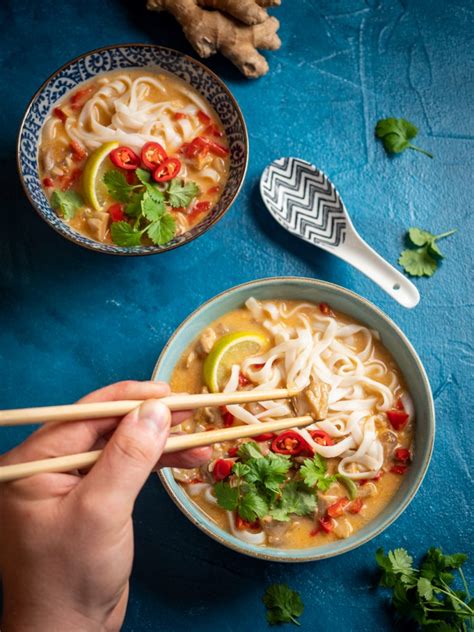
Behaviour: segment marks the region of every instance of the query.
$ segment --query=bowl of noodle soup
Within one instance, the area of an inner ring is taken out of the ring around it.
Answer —
[[[203,64],[178,51],[155,45],[130,44],[101,48],[82,55],[64,65],[47,79],[30,101],[19,129],[17,153],[19,175],[30,202],[42,218],[63,237],[91,250],[118,255],[143,255],[159,253],[178,247],[200,236],[220,219],[233,203],[244,180],[248,158],[247,130],[239,107],[225,84]]]
[[[245,283],[220,294],[200,307],[180,325],[160,355],[152,379],[170,381],[173,391],[260,390],[291,385],[318,393],[325,392],[324,413],[305,429],[285,431],[275,437],[265,434],[265,420],[303,415],[294,399],[195,412],[179,430],[191,432],[244,423],[262,423],[262,434],[254,440],[241,440],[215,445],[211,462],[195,470],[162,470],[159,475],[169,496],[192,523],[222,545],[250,556],[271,561],[297,562],[322,559],[350,551],[382,533],[406,508],[418,490],[429,464],[434,441],[434,406],[429,382],[418,355],[400,329],[378,308],[360,296],[334,284],[305,278],[277,277]],[[235,354],[217,386],[210,381],[209,362],[225,346],[237,348],[236,339],[265,338],[262,348],[241,347],[242,355]],[[284,467],[276,494],[245,475],[264,472],[265,467]],[[241,499],[230,506],[223,492],[238,488]],[[253,503],[256,493],[263,502],[263,509]]]

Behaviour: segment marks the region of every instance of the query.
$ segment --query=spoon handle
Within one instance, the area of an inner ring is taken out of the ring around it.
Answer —
[[[420,297],[418,290],[414,284],[385,260],[358,235],[349,233],[343,246],[338,248],[335,253],[343,259],[355,267],[377,284],[394,299],[406,308],[413,308],[418,304]]]

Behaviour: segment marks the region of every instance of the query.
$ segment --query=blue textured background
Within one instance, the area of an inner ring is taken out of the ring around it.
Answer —
[[[418,555],[435,543],[451,551],[472,549],[472,345],[472,205],[474,64],[472,43],[474,3],[469,0],[340,0],[286,1],[273,12],[281,21],[282,50],[269,55],[271,73],[257,81],[245,81],[227,61],[214,58],[208,64],[227,82],[242,107],[249,128],[251,155],[247,180],[237,202],[221,222],[200,239],[169,254],[139,259],[112,258],[84,251],[60,238],[38,218],[24,197],[15,171],[15,136],[23,110],[38,85],[61,64],[84,51],[107,44],[135,41],[159,43],[192,52],[170,16],[147,13],[140,2],[107,0],[99,3],[9,0],[0,8],[2,85],[0,116],[1,191],[0,256],[0,408],[68,402],[101,385],[125,378],[147,379],[165,341],[185,316],[207,298],[235,284],[258,277],[287,274],[311,276],[343,284],[375,302],[399,324],[414,343],[428,371],[436,401],[438,426],[434,457],[423,486],[405,514],[379,538],[360,549],[325,562],[287,566],[243,558],[208,539],[185,520],[152,477],[138,501],[136,511],[136,555],[129,610],[124,628],[127,632],[205,630],[241,631],[266,628],[260,597],[268,583],[281,580],[301,591],[306,607],[302,620],[307,630],[396,630],[381,594],[374,591],[373,555],[377,546],[405,546]],[[257,186],[260,172],[272,158],[291,153],[310,160],[332,177],[364,238],[392,263],[398,258],[407,226],[416,225],[437,232],[457,227],[462,230],[441,245],[448,258],[432,279],[416,281],[423,299],[416,309],[406,312],[369,281],[341,261],[285,234],[262,208]],[[419,144],[436,155],[434,161],[412,151],[390,160],[372,136],[376,120],[386,116],[403,116],[420,126]],[[0,451],[8,449],[29,431],[5,429],[0,433]]]

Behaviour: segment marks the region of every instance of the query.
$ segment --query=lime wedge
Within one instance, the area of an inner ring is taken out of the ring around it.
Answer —
[[[214,345],[206,359],[203,366],[203,374],[204,380],[211,392],[218,392],[222,390],[229,378],[232,365],[239,364],[246,358],[256,354],[263,350],[268,344],[268,339],[262,334],[258,332],[246,331],[230,333],[222,336]]]
[[[82,177],[84,197],[89,205],[94,209],[98,211],[102,210],[104,204],[106,193],[106,188],[102,181],[104,163],[110,152],[119,146],[118,142],[108,142],[93,151],[89,156],[86,162]]]

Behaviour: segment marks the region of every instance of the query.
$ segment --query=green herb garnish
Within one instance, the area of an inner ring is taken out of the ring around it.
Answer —
[[[147,171],[139,168],[134,172],[140,183],[130,185],[123,174],[116,170],[107,171],[104,175],[103,180],[111,197],[124,205],[124,213],[135,222],[114,222],[111,227],[111,236],[114,243],[120,246],[130,247],[140,245],[144,233],[155,245],[163,245],[170,241],[176,233],[176,224],[172,215],[167,211],[167,207],[186,207],[199,192],[197,185],[193,182],[184,183],[180,180],[172,180],[164,190],[151,181],[151,174]]]
[[[291,622],[297,625],[301,625],[298,619],[304,611],[304,605],[298,592],[294,591],[284,584],[272,584],[266,591],[262,599],[267,609],[266,615],[268,623],[272,624],[287,623]]]
[[[443,256],[436,242],[440,239],[451,235],[457,230],[452,230],[438,235],[434,235],[427,231],[417,228],[410,228],[408,232],[408,237],[411,243],[418,247],[403,250],[398,261],[407,273],[413,276],[432,276],[438,266],[439,261]]]
[[[323,492],[327,491],[332,484],[336,481],[336,476],[330,475],[327,472],[327,466],[326,462],[319,454],[315,454],[312,459],[305,459],[300,469],[300,473],[304,482],[308,487],[313,488],[315,487],[319,490]]]
[[[382,571],[380,585],[392,589],[392,604],[402,618],[415,622],[423,629],[444,632],[463,632],[474,629],[474,601],[470,596],[468,587],[461,567],[468,557],[464,554],[444,555],[439,548],[430,548],[418,568],[413,567],[413,559],[404,548],[392,550],[386,556],[382,548],[376,551],[376,561]],[[457,569],[463,585],[463,590],[456,590],[452,587],[455,577],[451,571]]]
[[[84,201],[81,195],[74,191],[65,191],[55,190],[52,194],[50,201],[52,208],[61,214],[63,218],[68,220],[73,219],[78,208],[84,206]]]
[[[236,511],[242,519],[251,522],[268,515],[276,520],[289,521],[290,514],[305,515],[311,514],[315,510],[317,500],[314,492],[301,481],[293,481],[287,482],[287,474],[292,466],[291,457],[270,452],[264,456],[261,452],[257,443],[250,441],[242,444],[239,449],[238,455],[241,460],[233,465],[231,482],[219,482],[214,487],[216,497],[219,506],[230,511]]]
[[[375,131],[375,135],[382,141],[384,148],[387,153],[400,153],[407,149],[410,149],[421,152],[431,158],[434,158],[432,154],[410,143],[411,140],[417,136],[418,132],[418,128],[408,121],[402,118],[388,118],[377,121]]]

